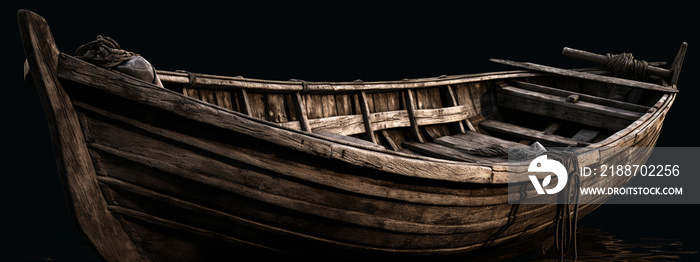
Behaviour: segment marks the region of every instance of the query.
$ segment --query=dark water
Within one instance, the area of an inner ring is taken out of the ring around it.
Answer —
[[[579,220],[577,234],[577,261],[700,261],[700,247],[699,228],[696,224],[698,217],[695,211],[697,205],[603,205],[587,216]],[[541,245],[536,245],[530,252],[516,257],[513,261],[562,261],[561,255],[553,246],[543,255]],[[564,257],[565,262],[573,260],[573,249],[568,249]]]
[[[0,257],[0,261],[63,261],[92,262],[103,261],[95,254],[91,248],[83,239],[68,235],[61,235],[57,236],[37,236],[31,239],[24,238],[16,239],[3,239],[3,242],[10,242],[9,244],[5,243],[3,248],[8,248],[7,253]]]
[[[700,247],[697,235],[698,229],[693,222],[698,218],[692,213],[693,205],[649,206],[639,205],[605,205],[591,215],[580,220],[577,236],[577,261],[700,261]],[[10,230],[11,234],[2,234],[2,255],[0,261],[75,261],[84,262],[101,260],[77,232],[71,223],[63,218],[53,225],[64,227],[57,231],[48,230],[46,235],[33,230],[37,226],[21,225],[28,227],[24,230],[17,227]],[[512,261],[561,261],[561,255],[552,247],[543,255],[541,245],[535,244],[527,253],[516,256]],[[569,261],[573,260],[573,250],[568,250],[564,260]],[[464,258],[459,261],[469,261],[469,258]]]
[[[648,237],[628,235],[617,235],[597,228],[579,227],[578,231],[577,246],[577,260],[582,261],[696,261],[700,259],[697,246],[692,246],[685,242],[680,238],[664,238],[652,236]],[[513,259],[515,261],[562,261],[562,255],[551,246],[544,255],[539,247],[526,254]],[[574,259],[573,249],[569,249],[565,253],[563,257],[565,261]],[[642,231],[639,235],[645,235]]]

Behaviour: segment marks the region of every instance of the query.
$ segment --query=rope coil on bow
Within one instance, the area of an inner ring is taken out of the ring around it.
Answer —
[[[116,66],[126,61],[135,56],[139,56],[138,54],[122,49],[116,41],[107,36],[98,35],[96,39],[80,46],[76,51],[76,57],[82,60],[84,60],[102,67],[108,68]]]

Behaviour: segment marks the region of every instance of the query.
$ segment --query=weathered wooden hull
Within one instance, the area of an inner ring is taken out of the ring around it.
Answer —
[[[329,117],[355,123],[356,130],[343,135],[361,134],[367,130],[386,130],[411,127],[421,121],[407,116],[442,114],[447,123],[429,122],[438,129],[446,129],[457,121],[486,119],[484,111],[498,110],[496,95],[497,82],[509,79],[550,79],[533,72],[507,72],[468,76],[453,79],[459,101],[472,101],[471,105],[457,104],[446,110],[438,110],[439,106],[421,105],[413,113],[398,101],[381,109],[376,106],[366,113],[339,113],[344,107],[336,105],[333,114],[311,116],[305,121],[297,114],[276,114],[233,106],[227,109],[202,95],[199,100],[145,83],[120,73],[99,68],[36,42],[53,41],[44,20],[32,13],[20,12],[20,25],[26,24],[23,39],[34,39],[34,45],[25,41],[30,70],[48,116],[61,175],[76,221],[101,256],[110,261],[208,261],[222,256],[236,257],[242,254],[291,254],[314,257],[405,256],[434,257],[474,252],[488,248],[533,240],[551,232],[556,210],[556,205],[508,205],[507,174],[503,163],[472,163],[396,152],[301,130],[305,123],[315,129],[331,124]],[[591,149],[607,147],[654,147],[665,116],[677,94],[662,94],[649,110],[603,139],[590,145]],[[291,97],[277,96],[262,92],[258,103],[270,106],[277,100],[293,109]],[[603,156],[609,163],[646,160],[647,152],[617,159],[615,155]],[[399,94],[378,92],[367,94],[374,100],[400,98]],[[342,101],[349,90],[329,91],[335,101]],[[376,120],[369,127],[355,120],[369,114]],[[581,205],[578,216],[591,213],[598,205]],[[322,102],[322,94],[302,94],[308,105],[314,95]],[[611,184],[625,185],[628,178],[622,177]],[[342,127],[331,126],[325,129],[338,130]],[[473,103],[488,100],[483,106]],[[171,73],[173,79],[183,74]]]

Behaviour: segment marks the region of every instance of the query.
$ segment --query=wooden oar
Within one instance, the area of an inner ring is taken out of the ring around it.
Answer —
[[[610,59],[607,55],[603,55],[585,51],[567,47],[564,47],[562,51],[563,55],[575,58],[589,61],[606,65]],[[647,66],[647,73],[668,78],[672,77],[672,71],[667,69],[661,68],[651,65]]]
[[[671,69],[658,68],[656,63],[652,62],[648,63],[648,67],[646,69],[649,74],[655,75],[670,79],[672,85],[676,85],[686,52],[688,44],[687,42],[682,42],[681,46],[670,68]],[[607,65],[610,59],[607,55],[602,55],[572,48],[564,47],[562,54],[566,56],[585,60]]]
[[[673,93],[678,93],[677,89],[670,87],[665,87],[660,85],[632,80],[619,78],[576,71],[548,66],[527,62],[519,62],[501,59],[492,59],[490,61],[507,65],[533,70],[549,73],[566,76],[595,81],[606,83],[621,85],[638,88]]]

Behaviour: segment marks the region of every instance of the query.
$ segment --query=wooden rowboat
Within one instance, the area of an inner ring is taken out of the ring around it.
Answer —
[[[526,63],[494,60],[529,69],[525,70],[377,82],[340,82],[274,81],[183,72],[157,71],[165,89],[124,74],[90,64],[58,50],[45,19],[24,9],[17,14],[27,60],[25,76],[37,89],[47,115],[61,178],[75,221],[95,249],[107,261],[209,261],[216,257],[249,253],[347,257],[370,256],[441,257],[526,242],[552,233],[557,205],[509,205],[507,157],[478,155],[469,150],[494,145],[517,148],[537,142],[547,146],[577,146],[580,166],[593,165],[583,155],[615,160],[615,155],[601,153],[598,149],[620,147],[654,147],[665,117],[677,95],[676,83],[685,51],[685,43],[670,68],[644,67],[652,76],[637,80],[613,77],[607,68],[567,70]],[[610,58],[567,48],[565,54],[607,63]],[[579,206],[579,218],[597,208],[596,203]],[[644,162],[649,152],[625,158]],[[610,183],[622,185],[628,182],[625,176]]]

